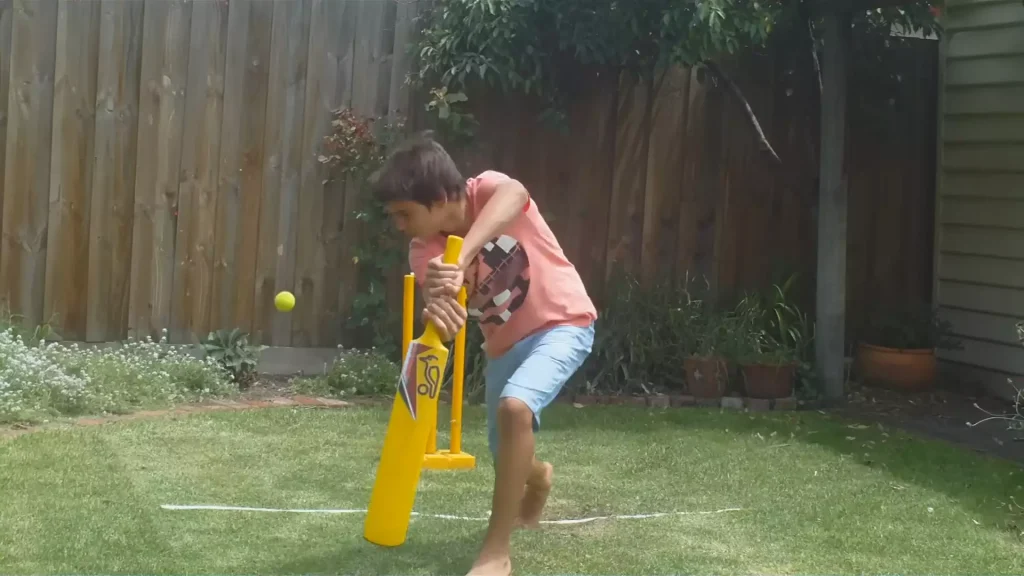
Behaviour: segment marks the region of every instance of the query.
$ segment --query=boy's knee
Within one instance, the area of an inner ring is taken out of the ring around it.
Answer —
[[[510,397],[500,398],[498,405],[498,412],[499,422],[507,426],[532,426],[533,412],[529,406],[521,400]]]

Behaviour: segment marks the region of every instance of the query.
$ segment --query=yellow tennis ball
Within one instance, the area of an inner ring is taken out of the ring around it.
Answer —
[[[295,298],[293,294],[287,291],[282,291],[277,294],[274,301],[276,308],[280,311],[288,311],[292,310],[295,304]]]

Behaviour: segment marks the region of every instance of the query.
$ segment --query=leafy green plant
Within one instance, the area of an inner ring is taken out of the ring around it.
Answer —
[[[797,277],[793,275],[781,284],[774,284],[766,291],[747,294],[736,306],[735,313],[740,325],[744,326],[744,333],[738,353],[740,362],[769,363],[773,364],[799,362],[807,357],[813,337],[814,327],[807,314],[801,311],[791,298],[791,292]]]
[[[865,343],[883,347],[898,349],[936,349],[955,350],[961,347],[960,341],[952,336],[952,324],[938,316],[937,310],[926,303],[912,306],[883,308],[872,313],[862,338]]]
[[[346,326],[355,332],[354,340],[360,347],[374,347],[393,358],[398,358],[401,354],[396,343],[396,335],[400,333],[401,311],[390,305],[387,297],[390,272],[403,263],[406,245],[395,231],[383,204],[372,195],[366,181],[383,163],[389,150],[404,132],[404,120],[379,118],[360,115],[347,107],[334,111],[330,131],[324,138],[319,162],[327,167],[332,179],[344,180],[347,186],[359,187],[355,207],[347,207],[361,227],[358,242],[353,250],[352,258],[357,267],[359,285]]]
[[[467,107],[468,97],[464,91],[450,91],[448,85],[429,89],[430,97],[425,106],[426,111],[435,113],[437,121],[435,127],[440,139],[449,146],[456,147],[467,144],[474,138],[478,126],[478,122],[472,113],[464,111]]]
[[[0,330],[9,330],[26,343],[33,346],[43,342],[51,342],[63,340],[55,316],[48,321],[37,325],[26,323],[23,315],[13,313],[9,307],[9,303],[5,302],[0,305]]]
[[[400,366],[376,349],[351,349],[342,351],[324,375],[313,378],[297,380],[293,384],[297,392],[333,397],[372,396],[390,396],[394,394],[400,377]]]
[[[746,294],[735,307],[733,321],[736,325],[730,353],[732,359],[740,363],[779,365],[792,364],[796,366],[796,394],[802,400],[813,400],[820,395],[821,379],[814,363],[814,348],[815,326],[809,315],[801,310],[793,300],[792,293],[797,277],[793,275],[781,283],[773,284],[767,291]]]
[[[248,334],[237,328],[210,332],[200,343],[207,357],[215,361],[225,369],[240,389],[245,389],[251,386],[257,378],[258,353],[267,347],[251,345],[248,340]]]
[[[474,79],[503,90],[538,96],[556,104],[572,84],[572,79],[559,77],[560,65],[570,62],[646,72],[669,62],[694,64],[720,53],[734,52],[744,46],[765,42],[783,5],[777,2],[751,3],[741,0],[692,3],[658,0],[643,2],[619,2],[612,0],[439,0],[429,14],[421,42],[419,81],[433,81],[458,90]]]
[[[715,59],[763,47],[774,33],[803,39],[800,49],[815,56],[800,62],[815,62],[813,73],[820,76],[821,16],[804,2],[729,0],[682,2],[675,0],[652,0],[625,2],[618,0],[436,0],[427,14],[419,45],[419,69],[413,77],[414,84],[431,90],[433,97],[427,108],[461,123],[473,120],[470,113],[451,114],[455,108],[464,108],[465,99],[456,107],[437,95],[447,93],[465,96],[472,85],[523,95],[541,103],[539,119],[556,126],[566,126],[568,102],[587,84],[580,77],[592,72],[624,72],[636,78],[658,78],[670,65],[697,67],[698,79],[723,84],[748,107],[740,87],[726,75]],[[909,32],[938,30],[929,0],[918,0],[899,6],[859,12],[852,21],[857,46],[870,46],[878,56],[894,41],[891,29],[896,23]],[[765,146],[771,149],[753,112],[749,120]]]
[[[637,393],[650,394],[660,389],[682,387],[685,380],[683,366],[684,360],[697,336],[693,322],[694,302],[686,288],[670,282],[660,282],[645,286],[633,275],[619,271],[612,278],[597,323],[593,350],[581,370],[586,392],[595,393],[628,394]]]

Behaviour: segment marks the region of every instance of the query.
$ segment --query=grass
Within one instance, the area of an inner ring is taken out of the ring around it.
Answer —
[[[1024,573],[1024,547],[1007,502],[1024,502],[1024,471],[1015,465],[875,427],[864,428],[815,413],[754,415],[693,409],[661,412],[629,407],[558,407],[546,412],[538,450],[557,465],[548,518],[664,511],[703,511],[739,506],[743,511],[714,515],[609,521],[516,533],[513,560],[518,574],[701,574]],[[175,420],[137,421],[88,428],[38,432],[0,443],[0,573],[222,573],[464,574],[477,549],[485,524],[424,518],[414,519],[407,544],[396,549],[379,549],[361,540],[362,516],[162,510],[160,504],[215,504],[303,508],[365,508],[379,444],[387,416],[386,408],[356,408],[333,412],[286,408],[252,412],[203,414]],[[489,508],[492,473],[479,406],[466,409],[465,448],[479,458],[475,471],[423,473],[416,509],[422,512],[482,516]]]

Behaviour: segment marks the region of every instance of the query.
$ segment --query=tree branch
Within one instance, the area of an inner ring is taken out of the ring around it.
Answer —
[[[777,163],[781,164],[781,160],[767,139],[761,126],[751,106],[739,87],[729,76],[727,76],[715,62],[709,60],[704,62],[706,69],[722,81],[729,90],[739,101],[743,106],[749,120],[757,134],[761,148],[768,151]]]
[[[819,96],[823,91],[823,85],[821,67],[819,57],[817,51],[817,44],[814,32],[814,26],[806,0],[799,3],[798,10],[798,14],[806,29],[808,45],[819,90]]]
[[[823,85],[820,60],[816,48],[816,39],[814,33],[813,24],[811,20],[807,18],[806,23],[808,31],[808,35],[810,42],[810,51],[813,62],[819,90],[819,94],[823,93]]]

